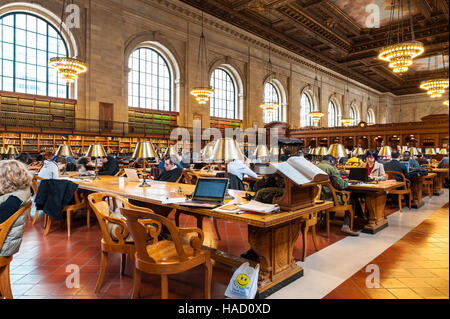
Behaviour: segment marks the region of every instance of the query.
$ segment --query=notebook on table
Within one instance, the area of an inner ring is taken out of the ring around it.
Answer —
[[[183,206],[192,207],[211,208],[215,208],[223,204],[224,197],[227,189],[229,180],[226,178],[198,178],[195,189],[191,200],[183,202],[178,205]]]

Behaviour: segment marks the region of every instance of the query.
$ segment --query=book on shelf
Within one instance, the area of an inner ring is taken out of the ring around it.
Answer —
[[[320,182],[327,181],[329,178],[327,173],[322,170],[312,163],[307,160],[303,157],[298,156],[296,157],[290,157],[286,162],[276,163],[271,163],[271,167],[275,168],[277,170],[282,174],[288,178],[297,185],[301,185],[310,183],[315,182]]]

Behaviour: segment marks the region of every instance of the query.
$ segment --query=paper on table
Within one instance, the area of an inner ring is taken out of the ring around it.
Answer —
[[[168,197],[164,198],[161,201],[162,204],[170,204],[186,202],[186,198],[184,197],[175,197],[167,198]]]
[[[279,209],[279,205],[266,204],[253,200],[252,200],[247,204],[238,204],[238,205],[241,210],[258,212],[263,213],[269,213]]]

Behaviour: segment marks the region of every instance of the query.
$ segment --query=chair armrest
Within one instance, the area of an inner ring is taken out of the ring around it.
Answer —
[[[348,203],[349,198],[350,200],[350,196],[351,192],[350,191],[340,190],[336,190],[336,193],[341,193],[342,195],[342,199],[344,203]]]
[[[125,221],[119,218],[108,216],[103,216],[104,219],[109,222],[117,225],[120,226],[115,229],[115,235],[120,245],[125,243],[125,238],[127,238],[129,234],[129,231],[127,225]]]
[[[191,233],[196,233],[200,236],[196,236],[191,238],[189,243],[192,248],[194,248],[195,251],[200,250],[204,240],[204,234],[202,230],[198,228],[178,228],[179,234],[183,235]]]

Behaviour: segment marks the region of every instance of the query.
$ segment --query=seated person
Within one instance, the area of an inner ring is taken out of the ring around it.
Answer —
[[[54,160],[53,154],[50,152],[46,152],[44,156],[45,159],[43,164],[38,174],[38,176],[44,179],[58,179],[59,177],[59,170],[63,168],[64,166],[61,159],[55,158]]]
[[[45,154],[46,152],[41,150],[39,154],[36,157],[36,161],[40,162],[45,160]]]
[[[273,197],[279,197],[283,195],[285,186],[284,182],[284,178],[278,173],[274,174],[268,175],[263,176],[263,178],[255,182],[253,189],[255,193],[254,199],[257,201],[269,204],[273,203]]]
[[[101,160],[102,166],[98,172],[98,175],[108,175],[112,176],[116,175],[119,171],[120,170],[119,165],[117,159],[111,156],[106,156],[108,157],[102,157]]]
[[[22,205],[30,200],[31,196],[30,188],[32,183],[33,177],[24,164],[15,160],[6,160],[4,161],[0,161],[0,224],[4,222],[20,209]]]
[[[440,162],[439,161],[438,168],[443,168],[445,164],[446,165],[449,165],[449,158],[447,155],[445,158],[444,156]]]
[[[80,175],[87,175],[91,174],[91,175],[95,174],[95,172],[88,169],[88,165],[90,161],[90,159],[86,157],[83,157],[79,159],[77,163],[77,168]]]
[[[421,165],[425,165],[429,163],[428,162],[427,159],[423,156],[424,155],[420,153],[420,155],[419,153],[416,157],[416,161]]]
[[[164,160],[164,171],[155,179],[153,175],[151,178],[159,181],[172,182],[177,182],[180,177],[182,174],[182,168],[181,168],[175,164],[177,159],[173,156],[167,156]]]
[[[250,169],[247,165],[245,165],[243,161],[239,160],[233,160],[228,163],[227,168],[229,174],[232,174],[239,178],[242,182],[244,175],[247,175],[251,177],[256,178],[258,177],[256,173]]]
[[[409,162],[409,168],[410,170],[414,170],[421,167],[420,165],[416,160],[411,157],[411,153],[409,151],[405,151],[403,154],[403,161],[408,162]]]
[[[398,151],[392,151],[391,156],[392,160],[388,161],[389,162],[384,163],[384,167],[385,171],[390,171],[399,172],[405,175],[406,179],[409,179],[410,177],[409,173],[404,165],[400,163],[400,152]],[[398,181],[402,181],[400,176],[399,175],[395,175],[396,180]]]
[[[370,179],[378,181],[382,181],[386,180],[386,174],[384,170],[384,166],[376,161],[378,156],[376,151],[374,150],[368,150],[365,155],[365,163],[368,170],[368,175]]]
[[[348,182],[341,177],[338,169],[334,166],[336,161],[334,157],[330,155],[326,155],[318,166],[321,169],[328,174],[332,186],[338,190],[345,190],[348,186]],[[353,236],[359,236],[359,232],[355,232],[350,229],[350,213],[346,210],[344,218],[344,224],[341,229],[341,232]],[[323,184],[320,200],[333,201],[332,192],[330,188]],[[341,197],[338,192],[338,200],[340,204],[344,204]]]
[[[17,160],[27,165],[29,165],[32,161],[31,162],[31,157],[28,153],[24,152],[20,153],[16,158],[16,160]]]

